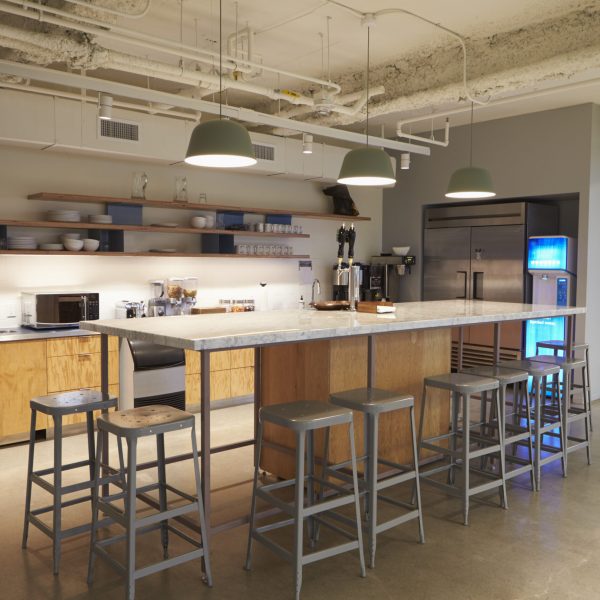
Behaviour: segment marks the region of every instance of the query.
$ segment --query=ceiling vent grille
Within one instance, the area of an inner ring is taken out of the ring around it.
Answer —
[[[100,126],[99,133],[101,138],[106,138],[137,142],[139,141],[139,125],[136,123],[113,120],[109,120],[99,119]]]
[[[252,144],[256,159],[261,160],[275,162],[275,146],[254,143]]]

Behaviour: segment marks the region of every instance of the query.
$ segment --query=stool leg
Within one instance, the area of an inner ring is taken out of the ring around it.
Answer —
[[[209,534],[205,517],[200,471],[196,438],[195,424],[193,424],[191,432],[192,453],[193,459],[196,490],[198,501],[198,506],[201,540],[204,553],[203,558],[205,573],[203,580],[210,588],[213,585],[212,572],[210,560],[210,549]],[[259,461],[257,459],[256,464],[256,468],[258,468]]]
[[[421,544],[425,542],[422,507],[421,500],[420,487],[419,472],[418,451],[416,439],[415,422],[414,412],[415,412],[414,406],[410,406],[410,421],[413,456],[413,468],[415,472],[415,480],[413,496],[415,497],[416,505],[418,512],[419,540]]]
[[[527,380],[521,384],[524,392],[525,404],[527,415],[526,420],[528,435],[528,452],[529,462],[532,466],[530,473],[531,487],[532,491],[536,491],[535,466],[533,442],[533,438],[534,432],[532,431],[531,418],[531,408],[530,397],[528,391],[528,380]]]
[[[307,506],[312,506],[315,501],[314,470],[315,466],[314,437],[314,430],[307,431],[307,460],[306,464],[307,484]],[[315,532],[315,527],[316,521],[314,517],[309,516],[307,521],[308,525],[309,543],[312,549],[316,543]]]
[[[355,445],[354,434],[354,428],[353,421],[351,421],[348,428],[351,456],[353,479],[353,487],[355,502],[355,513],[360,566],[360,577],[366,577],[366,572],[364,556],[362,533],[359,496],[360,498],[357,471],[357,465]]]
[[[97,439],[96,454],[94,466],[94,474],[92,492],[92,518],[90,540],[90,547],[88,567],[87,583],[91,585],[93,581],[95,560],[95,545],[97,536],[98,522],[98,500],[100,488],[100,477],[104,435],[100,430],[98,430]]]
[[[251,569],[251,564],[253,544],[253,532],[255,527],[256,499],[256,492],[258,485],[260,459],[261,457],[262,437],[263,425],[259,418],[257,426],[255,453],[255,463],[253,483],[251,504],[249,524],[247,549],[245,567],[246,571]]]
[[[294,571],[295,593],[295,599],[299,600],[302,583],[303,534],[304,520],[304,473],[305,451],[305,433],[296,433],[296,469],[295,474],[296,480],[295,484],[294,541],[294,548],[293,552],[295,573]]]
[[[327,481],[329,462],[330,427],[326,427],[324,433],[324,438],[322,466],[322,480]],[[318,542],[320,531],[320,523],[317,519],[315,522],[315,542]],[[321,502],[325,499],[325,488],[321,484],[318,496],[318,501]]]
[[[463,401],[463,465],[464,475],[463,498],[463,507],[464,525],[468,525],[469,511],[470,469],[470,398],[469,394],[462,395]]]
[[[156,436],[157,452],[157,463],[159,491],[159,508],[161,512],[165,512],[167,508],[166,472],[165,455],[164,434],[159,434]],[[163,548],[163,558],[168,559],[168,547],[169,543],[168,528],[168,520],[161,521],[161,540]]]
[[[562,395],[560,388],[557,390],[559,403],[559,417],[561,430],[560,435],[560,440],[562,452],[562,456],[561,460],[563,473],[563,477],[567,477],[568,461],[568,431],[567,418],[569,407],[573,372],[569,369],[565,369],[563,372],[563,382]]]
[[[590,379],[591,373],[590,374],[589,351],[589,345],[585,350],[584,357],[585,355],[585,376],[582,382],[582,384],[587,391],[588,404],[589,414],[589,430],[593,433],[593,424],[591,412],[591,383]],[[590,465],[591,464],[590,459],[588,459]],[[588,449],[589,452],[589,446]]]
[[[458,395],[456,392],[451,392],[450,396],[451,400],[451,428],[450,449],[452,452],[456,452],[457,446],[457,438],[460,403]],[[450,485],[454,485],[455,479],[455,467],[457,459],[455,455],[450,455],[450,467],[448,471],[447,483]]]
[[[508,503],[506,485],[506,470],[505,457],[504,434],[503,406],[505,401],[506,393],[506,385],[502,385],[499,389],[492,392],[495,398],[496,413],[498,416],[498,432],[500,448],[500,474],[502,481],[502,485],[500,489],[500,497],[501,505],[504,509],[508,509]]]
[[[125,503],[126,537],[127,535],[126,550],[126,596],[127,600],[134,600],[135,594],[136,537],[136,493],[137,439],[133,438],[128,441],[127,478],[127,483]]]
[[[541,416],[541,407],[540,378],[536,376],[533,380],[534,390],[534,398],[535,406],[534,410],[535,446],[535,473],[536,489],[539,493],[541,489],[541,451],[542,435],[540,434]]]
[[[427,387],[424,383],[421,397],[420,418],[417,445],[417,463],[419,462],[420,452],[422,444],[423,439],[426,398]],[[416,485],[411,499],[411,504],[415,504],[416,500]]]
[[[585,429],[585,438],[587,442],[586,452],[588,465],[591,465],[591,438],[590,434],[592,425],[591,418],[591,407],[589,391],[586,382],[588,378],[586,362],[584,364],[582,371],[582,379],[583,387],[582,391],[583,395],[583,409],[585,413],[584,425]]]
[[[29,519],[31,507],[32,483],[32,477],[34,461],[36,427],[36,415],[37,411],[32,409],[31,411],[30,432],[28,454],[28,463],[26,489],[25,510],[22,543],[22,548],[26,548],[27,544],[29,525]]]
[[[61,512],[62,467],[62,416],[59,415],[54,417],[54,479],[53,508],[53,573],[58,576],[60,562],[62,517]]]
[[[370,563],[370,569],[375,567],[376,538],[377,518],[377,461],[378,419],[378,415],[373,415],[365,414],[364,417],[368,424],[369,436],[369,444],[367,448],[366,472],[367,478],[368,513],[367,522],[368,539]]]
[[[86,430],[87,434],[88,454],[89,465],[90,481],[94,480],[95,467],[94,469],[95,454],[94,431],[94,423],[93,412],[86,412]]]

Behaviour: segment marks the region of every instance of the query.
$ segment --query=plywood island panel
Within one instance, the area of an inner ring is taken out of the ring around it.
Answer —
[[[299,400],[316,401],[327,401],[330,394],[367,385],[367,361],[368,343],[366,335],[348,338],[278,345],[264,348],[262,352],[261,387],[261,406]],[[416,399],[417,428],[424,377],[450,371],[451,347],[451,332],[449,327],[374,335],[375,361],[375,386],[384,389],[411,393]],[[401,411],[381,416],[379,436],[380,456],[400,463],[410,461],[412,456],[408,411]],[[265,428],[265,440],[286,449],[282,450],[267,444],[262,453],[261,468],[280,477],[291,477],[294,472],[294,459],[291,451],[295,446],[294,434],[282,428],[267,424]],[[448,431],[449,401],[447,392],[435,391],[430,394],[424,433],[429,436]],[[349,458],[349,445],[345,426],[332,428],[330,446],[330,462],[341,462]],[[355,413],[355,436],[358,454],[362,452],[363,440],[362,416]],[[322,455],[323,436],[318,434],[315,441],[317,457]]]

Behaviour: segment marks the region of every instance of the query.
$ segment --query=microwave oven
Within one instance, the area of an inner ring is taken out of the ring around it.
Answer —
[[[24,292],[21,296],[21,322],[22,326],[34,329],[61,328],[72,328],[79,327],[79,322],[83,320],[99,320],[99,294],[87,292],[70,292]]]

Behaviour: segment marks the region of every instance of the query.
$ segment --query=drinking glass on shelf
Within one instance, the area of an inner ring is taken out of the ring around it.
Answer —
[[[148,175],[144,172],[136,172],[133,174],[132,189],[132,193],[131,197],[135,199],[146,199],[145,192],[148,182]]]
[[[187,177],[183,176],[176,176],[175,179],[175,188],[174,201],[179,202],[188,202],[187,183]]]

